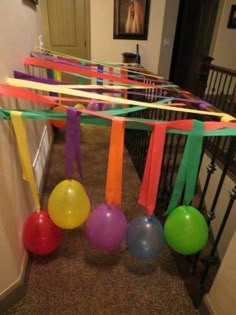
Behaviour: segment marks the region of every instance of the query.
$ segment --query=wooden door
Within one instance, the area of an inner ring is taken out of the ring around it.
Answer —
[[[183,88],[194,93],[196,90],[202,58],[208,56],[216,19],[219,1],[220,0],[180,0],[179,12],[178,17],[172,59],[170,74],[170,80],[174,82]]]
[[[43,25],[44,46],[50,50],[63,53],[85,59],[89,59],[89,0],[41,0],[40,2]]]

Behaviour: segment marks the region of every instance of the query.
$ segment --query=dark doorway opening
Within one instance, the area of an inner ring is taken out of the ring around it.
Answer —
[[[196,92],[201,64],[204,57],[208,56],[214,29],[219,2],[219,0],[180,0],[180,1],[174,45],[170,73],[170,80],[185,89],[193,93]]]

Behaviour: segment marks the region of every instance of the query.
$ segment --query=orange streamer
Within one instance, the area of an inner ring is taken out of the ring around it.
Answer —
[[[125,119],[116,117],[112,120],[112,124],[109,154],[108,167],[106,185],[106,200],[107,204],[113,204],[117,205],[121,204],[122,184],[123,162],[124,137]]]

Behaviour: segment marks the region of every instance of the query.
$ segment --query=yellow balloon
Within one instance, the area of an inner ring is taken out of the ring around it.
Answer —
[[[80,105],[79,103],[75,105],[74,108],[83,109],[85,109],[85,106],[81,104]]]
[[[64,180],[57,185],[53,190],[50,195],[48,203],[48,209],[49,215],[52,221],[58,226],[64,229],[72,229],[77,227],[84,223],[89,215],[91,206],[90,201],[87,195],[83,186],[78,182],[74,180]]]

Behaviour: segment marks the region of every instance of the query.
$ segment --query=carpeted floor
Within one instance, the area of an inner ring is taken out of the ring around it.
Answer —
[[[32,315],[110,315],[114,314],[135,315],[188,315],[199,314],[194,308],[177,270],[171,253],[166,245],[159,257],[152,261],[141,261],[130,256],[124,245],[117,251],[109,254],[97,251],[89,246],[83,234],[83,228],[65,232],[61,246],[56,252],[46,257],[32,257],[32,265],[28,285],[27,295],[5,314]],[[104,197],[109,137],[109,129],[105,128],[82,126],[82,146],[84,183],[89,192],[94,206],[104,202]],[[137,203],[137,198],[140,186],[140,181],[135,171],[127,152],[125,152],[124,163],[123,194],[123,202],[122,207],[129,221],[144,210]],[[64,179],[64,135],[60,132],[53,149],[49,170],[42,198],[42,208],[46,209],[49,195],[55,185]]]

